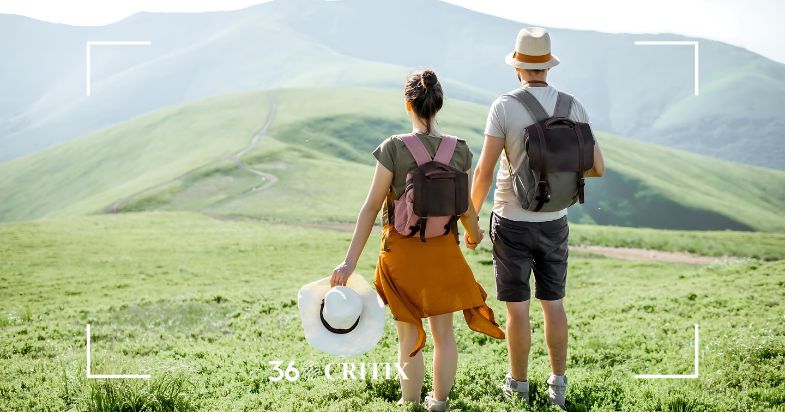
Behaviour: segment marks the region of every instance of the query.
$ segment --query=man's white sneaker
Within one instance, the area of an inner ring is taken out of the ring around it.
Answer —
[[[551,374],[547,380],[549,386],[548,391],[548,398],[551,403],[556,405],[565,410],[566,410],[566,390],[568,382],[566,376],[555,375]]]
[[[428,412],[444,412],[448,410],[449,404],[449,398],[442,401],[436,399],[433,392],[429,392],[425,399],[425,406]]]
[[[528,402],[529,398],[529,385],[528,381],[518,381],[512,378],[510,371],[506,375],[504,384],[502,386],[502,392],[505,397],[509,399],[513,399],[515,398],[523,400],[524,402]]]

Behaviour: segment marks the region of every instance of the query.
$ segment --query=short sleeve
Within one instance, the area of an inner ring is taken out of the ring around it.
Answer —
[[[489,111],[486,124],[484,135],[505,138],[506,134],[506,128],[504,122],[504,109],[502,103],[501,96],[493,102]]]
[[[378,145],[376,149],[374,149],[372,153],[377,160],[387,169],[392,172],[394,171],[394,160],[397,152],[395,144],[391,136]]]
[[[570,118],[574,121],[584,123],[589,123],[588,115],[584,107],[577,99],[573,98],[573,102],[572,109],[570,114]]]
[[[467,143],[466,148],[467,152],[466,159],[466,163],[464,168],[463,169],[464,171],[468,170],[472,168],[473,158],[473,154]]]

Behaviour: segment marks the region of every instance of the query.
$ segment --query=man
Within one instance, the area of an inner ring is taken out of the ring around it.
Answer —
[[[502,393],[509,398],[517,397],[528,401],[529,389],[527,378],[531,331],[529,318],[530,294],[529,278],[532,269],[535,277],[535,297],[539,299],[543,308],[545,339],[547,343],[552,373],[548,379],[550,401],[565,409],[567,341],[567,319],[562,300],[565,294],[568,248],[567,210],[536,212],[525,210],[518,201],[513,190],[508,167],[517,168],[525,152],[523,137],[524,129],[536,122],[522,104],[512,96],[501,96],[492,105],[487,119],[484,144],[473,179],[472,202],[478,214],[491,186],[495,166],[503,150],[506,152],[496,178],[496,188],[490,226],[490,237],[493,243],[493,259],[498,299],[507,303],[507,338],[510,369],[502,386]],[[506,62],[514,67],[523,88],[530,92],[552,117],[555,109],[558,91],[546,83],[548,70],[559,63],[557,57],[551,54],[549,34],[543,28],[525,28],[518,33],[515,51],[506,57]],[[604,175],[604,162],[599,146],[594,144],[594,167],[586,173],[586,177]],[[568,115],[572,121],[588,123],[588,118],[583,106],[574,99]],[[468,247],[476,247],[466,238]]]

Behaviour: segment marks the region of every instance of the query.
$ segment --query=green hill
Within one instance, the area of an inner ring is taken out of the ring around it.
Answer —
[[[76,140],[21,158],[0,164],[1,221],[11,221],[53,216],[100,213],[117,201],[121,211],[156,210],[188,210],[223,216],[243,216],[285,221],[353,221],[366,195],[374,161],[370,151],[390,134],[405,132],[410,126],[404,112],[401,93],[388,90],[359,88],[351,89],[294,89],[222,96],[150,113]],[[785,223],[778,214],[785,202],[785,173],[730,163],[603,133],[597,133],[608,162],[608,177],[591,181],[586,205],[570,209],[571,219],[576,222],[686,229],[750,229],[772,231],[785,230]],[[479,158],[486,107],[453,99],[448,101],[438,120],[443,131],[465,138]],[[237,167],[229,156],[242,149],[265,121],[272,107],[275,116],[267,135],[242,158],[253,169],[274,175],[279,180],[268,186],[260,177]]]

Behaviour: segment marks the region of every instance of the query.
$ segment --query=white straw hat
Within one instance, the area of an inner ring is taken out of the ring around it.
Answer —
[[[506,56],[505,60],[507,64],[523,69],[547,69],[558,65],[560,61],[555,55],[551,54],[551,47],[549,34],[544,28],[536,27],[528,27],[523,29],[519,32],[517,37],[514,51]]]
[[[298,293],[298,305],[302,324],[307,342],[317,350],[331,354],[347,356],[360,355],[371,349],[382,336],[385,322],[384,303],[376,292],[370,286],[360,274],[354,274],[349,277],[346,286],[330,287],[330,276],[302,286]]]

